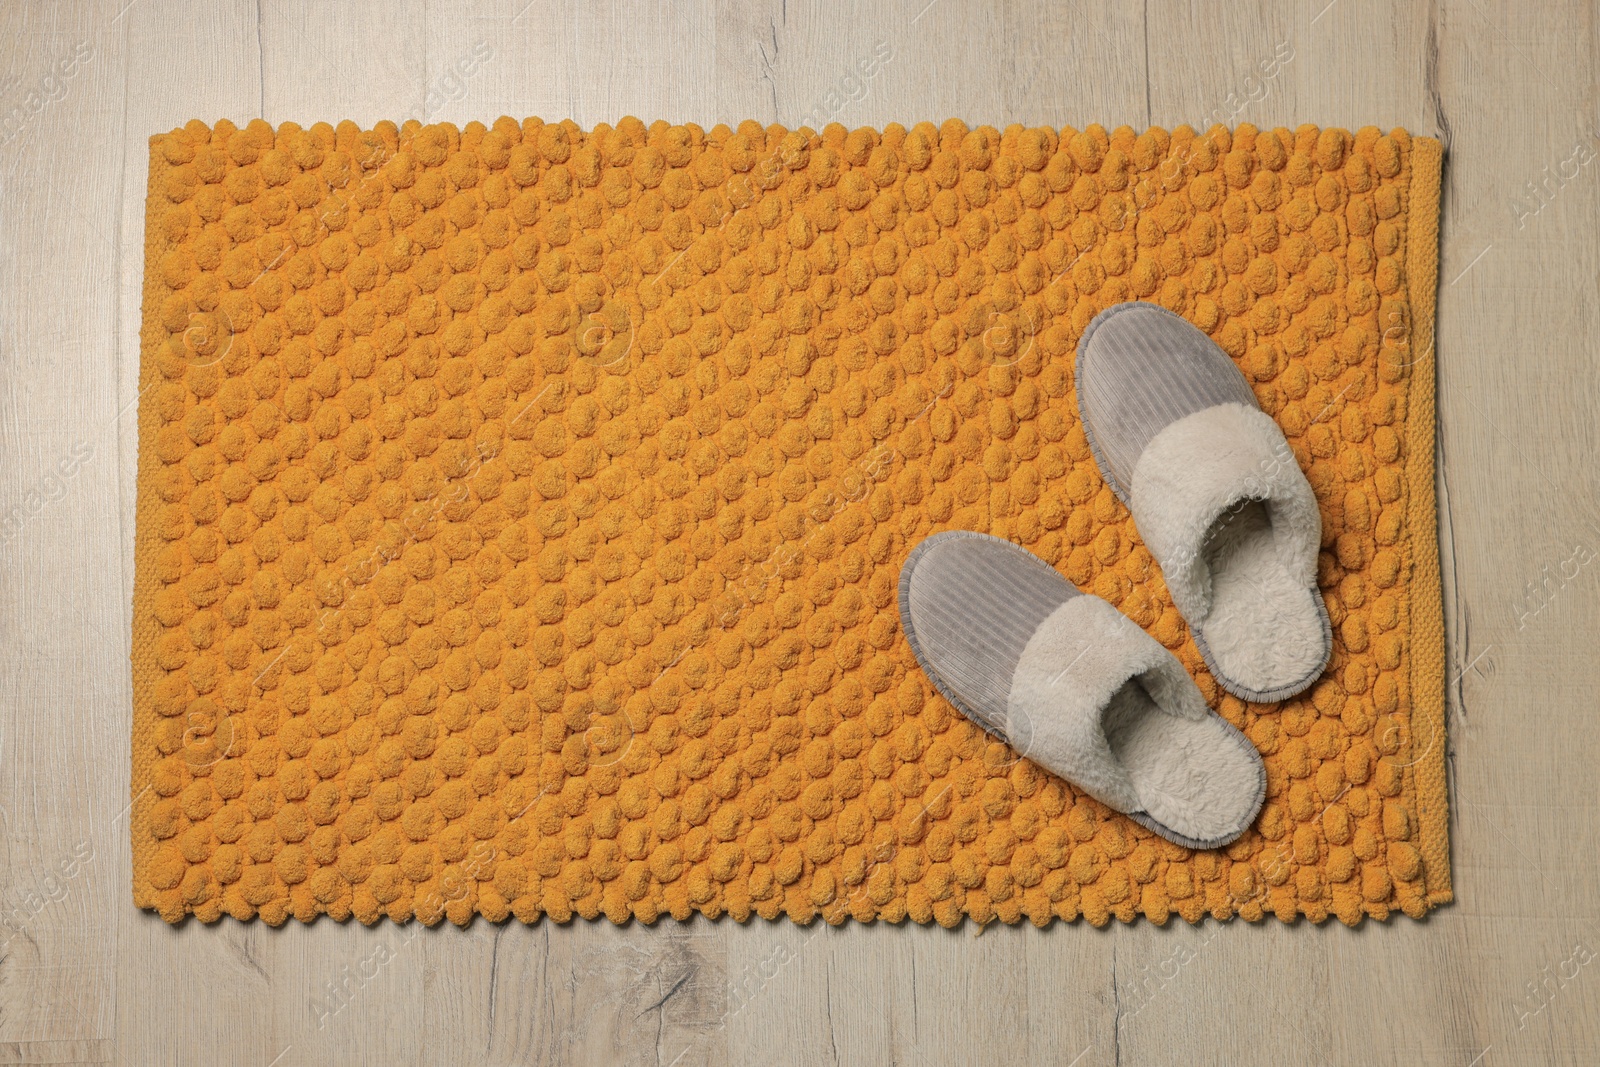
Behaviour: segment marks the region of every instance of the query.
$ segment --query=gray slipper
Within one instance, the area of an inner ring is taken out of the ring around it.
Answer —
[[[1248,828],[1265,799],[1265,768],[1255,746],[1236,728],[1209,710],[1190,676],[1173,655],[1102,598],[1081,593],[1047,563],[1011,542],[975,532],[951,531],[931,536],[916,546],[902,568],[898,591],[902,624],[915,657],[938,691],[969,719],[1029,759],[1167,839],[1189,848],[1217,848],[1234,840]]]
[[[1109,487],[1126,504],[1212,674],[1227,691],[1247,701],[1273,702],[1299,694],[1317,681],[1332,655],[1332,628],[1316,579],[1321,523],[1315,496],[1279,426],[1259,408],[1251,387],[1230,358],[1196,327],[1164,308],[1135,301],[1114,306],[1094,317],[1077,345],[1076,382],[1081,419],[1090,448]]]

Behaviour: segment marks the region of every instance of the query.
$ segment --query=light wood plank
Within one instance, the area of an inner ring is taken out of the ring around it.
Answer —
[[[0,216],[0,259],[8,268],[0,299],[0,350],[4,351],[0,405],[0,569],[0,825],[0,1040],[20,1042],[16,1056],[87,1055],[113,1033],[114,957],[107,953],[127,854],[119,812],[124,802],[128,646],[119,617],[121,544],[108,533],[117,526],[119,478],[115,338],[120,262],[130,255],[119,243],[123,54],[107,7],[75,3],[53,6],[8,6],[0,11],[7,51],[3,65],[5,135],[0,150],[0,183],[7,208]]]

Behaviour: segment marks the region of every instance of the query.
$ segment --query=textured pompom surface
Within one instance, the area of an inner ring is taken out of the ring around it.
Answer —
[[[139,404],[132,827],[135,901],[165,917],[471,919],[717,915],[933,922],[1151,918],[1415,916],[1450,898],[1444,782],[1443,634],[1435,522],[1433,329],[1440,147],[1403,131],[969,128],[958,122],[872,129],[548,124],[502,118],[490,126],[193,124],[151,139]],[[951,709],[917,668],[896,617],[896,576],[912,545],[944,528],[989,532],[1022,544],[1131,617],[1184,661],[1208,699],[1264,753],[1269,798],[1253,830],[1218,853],[1171,845],[1015,756]],[[1336,631],[1332,664],[1316,687],[1281,705],[1246,705],[1211,680],[1127,512],[1099,477],[1075,411],[1073,346],[1096,312],[1130,298],[1159,302],[1202,328],[1239,364],[1311,480],[1324,521],[1318,579]]]

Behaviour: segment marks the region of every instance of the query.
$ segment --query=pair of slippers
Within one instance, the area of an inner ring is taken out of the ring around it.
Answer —
[[[953,531],[930,536],[913,549],[902,569],[898,592],[902,625],[917,660],[941,694],[970,719],[1032,760],[1174,843],[1197,849],[1225,846],[1247,830],[1265,799],[1266,775],[1259,753],[1242,733],[1210,710],[1194,681],[1171,653],[1105,600],[1078,590],[1045,561],[1008,541],[975,532]],[[1274,702],[1302,692],[1319,677],[1331,656],[1332,626],[1315,581],[1322,526],[1314,494],[1277,424],[1258,407],[1253,391],[1231,359],[1197,328],[1161,307],[1139,302],[1115,305],[1092,320],[1077,348],[1076,381],[1082,424],[1101,474],[1130,513],[1212,675],[1225,690],[1247,701]]]

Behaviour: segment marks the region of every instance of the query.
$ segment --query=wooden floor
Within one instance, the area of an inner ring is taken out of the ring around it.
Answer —
[[[1592,339],[1600,268],[1600,178],[1595,121],[1600,34],[1594,5],[1546,0],[1158,0],[1113,4],[1040,0],[912,0],[896,4],[707,0],[630,5],[559,0],[332,2],[325,0],[0,2],[0,511],[20,516],[0,542],[0,1063],[239,1064],[847,1063],[1584,1065],[1600,1062],[1600,706],[1600,525],[1596,500],[1600,369]],[[596,123],[628,114],[679,121],[880,124],[959,116],[970,123],[1399,125],[1447,142],[1438,341],[1441,523],[1449,631],[1451,824],[1456,901],[1424,922],[1133,926],[801,928],[761,923],[475,925],[471,931],[234,923],[173,928],[131,905],[127,822],[136,381],[147,136],[193,118],[490,120],[504,113]],[[852,64],[886,47],[892,59],[864,83],[845,77]]]

